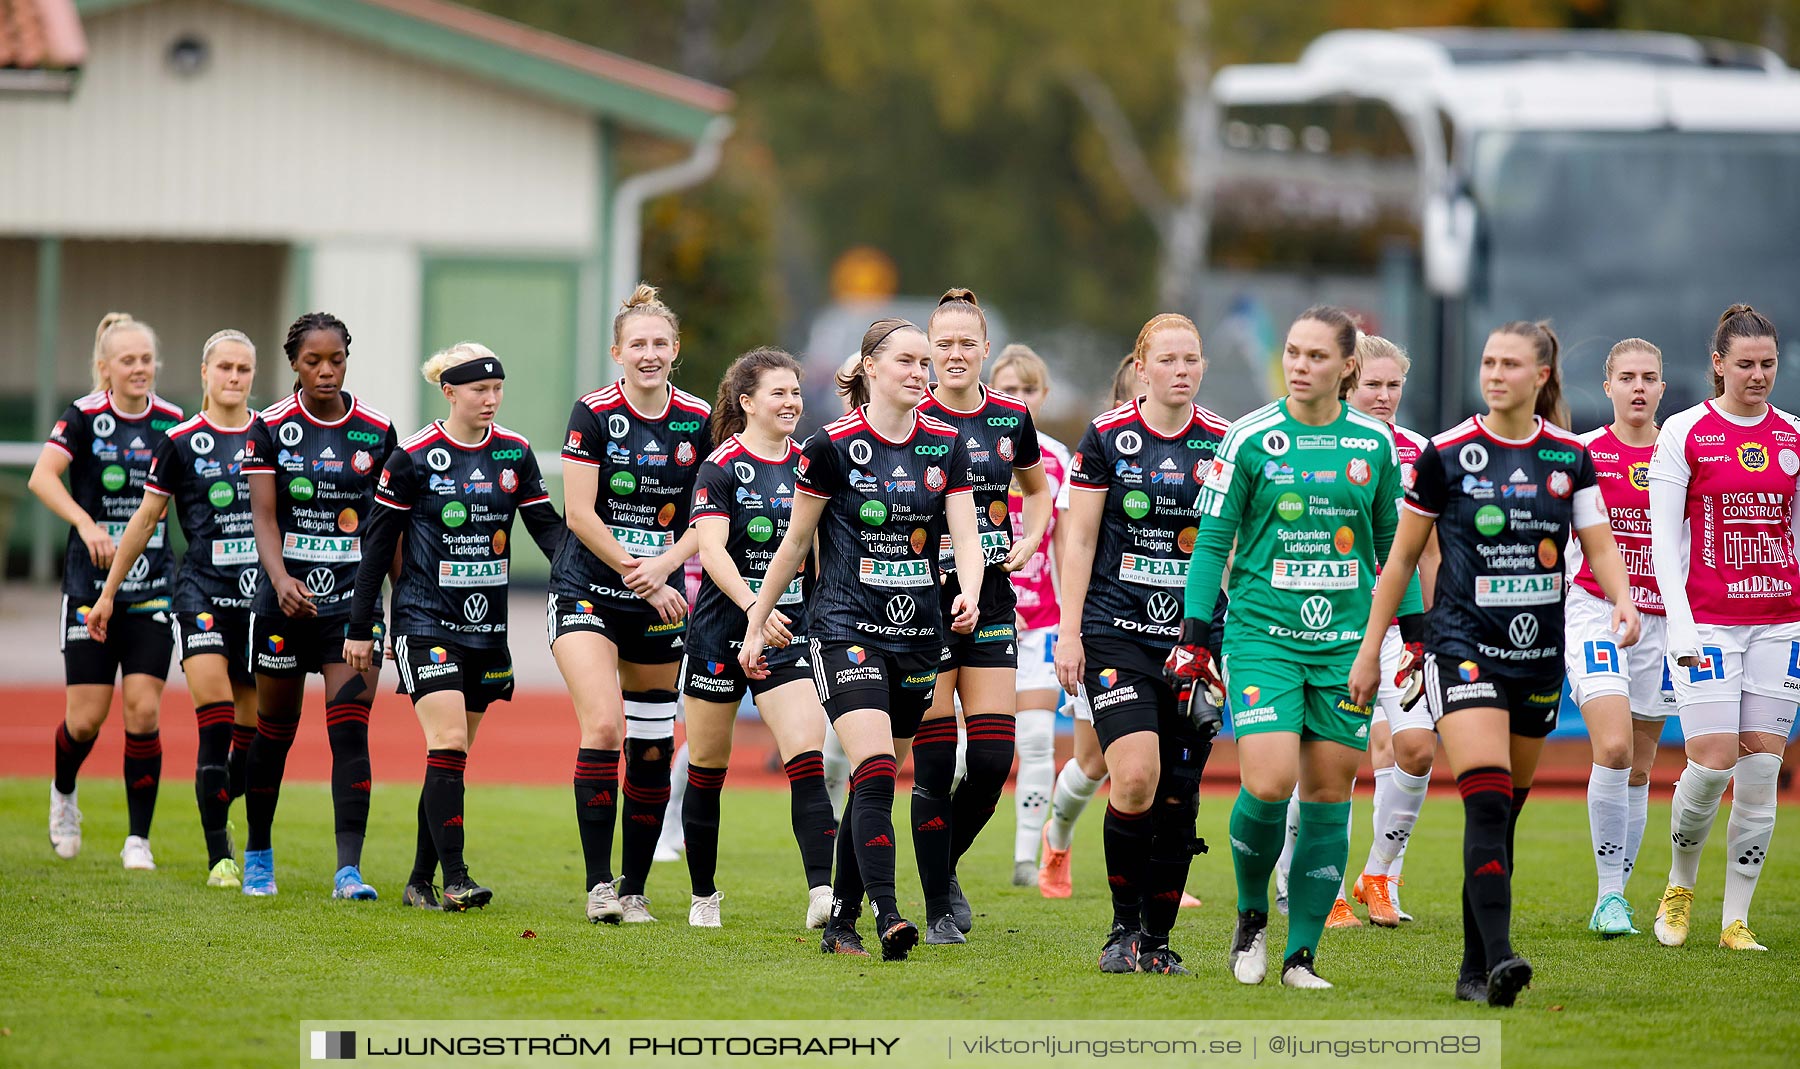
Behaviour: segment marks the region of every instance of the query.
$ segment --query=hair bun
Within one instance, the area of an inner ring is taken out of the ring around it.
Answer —
[[[938,304],[942,305],[960,302],[979,308],[979,303],[975,294],[971,289],[964,287],[952,287],[943,294]]]
[[[658,303],[659,293],[658,288],[641,281],[635,288],[631,294],[623,303],[622,308],[629,309]]]
[[[1736,303],[1727,308],[1721,315],[1719,322],[1723,323],[1738,315],[1746,313],[1750,313],[1754,314],[1755,311],[1753,307],[1745,303]]]

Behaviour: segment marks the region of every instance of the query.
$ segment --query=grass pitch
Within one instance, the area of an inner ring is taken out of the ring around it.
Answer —
[[[83,786],[85,852],[72,863],[55,858],[45,838],[46,788],[41,780],[0,780],[0,1029],[0,1066],[290,1064],[300,1019],[559,1018],[1446,1019],[1502,1017],[1507,1066],[1792,1065],[1800,1046],[1800,885],[1800,807],[1785,807],[1751,919],[1769,954],[1733,954],[1716,948],[1725,813],[1704,862],[1690,946],[1669,951],[1648,933],[1667,864],[1667,806],[1653,806],[1645,855],[1629,889],[1644,935],[1603,943],[1584,929],[1594,896],[1585,809],[1578,800],[1532,799],[1520,827],[1514,943],[1535,965],[1538,980],[1510,1013],[1453,1002],[1450,992],[1460,952],[1460,808],[1453,799],[1432,798],[1407,859],[1404,904],[1419,920],[1398,930],[1327,931],[1318,960],[1337,990],[1316,994],[1234,984],[1223,967],[1235,896],[1224,830],[1230,796],[1204,796],[1201,827],[1215,851],[1197,860],[1190,886],[1206,905],[1183,913],[1173,939],[1195,977],[1101,976],[1094,963],[1108,920],[1098,812],[1083,818],[1075,854],[1076,898],[1053,902],[1010,884],[1010,797],[959,873],[978,914],[968,946],[918,949],[906,964],[826,957],[803,926],[805,891],[783,793],[727,789],[720,868],[726,928],[689,929],[685,866],[657,865],[648,890],[659,925],[599,927],[585,922],[577,840],[567,789],[471,787],[467,799],[472,872],[496,891],[495,905],[470,915],[424,914],[398,905],[411,857],[416,787],[377,788],[364,875],[383,892],[380,903],[332,902],[329,791],[317,783],[285,787],[277,830],[278,898],[257,900],[207,887],[196,814],[179,772],[170,770],[154,834],[159,872],[123,873],[116,852],[124,831],[123,793],[115,778],[90,776]],[[902,908],[923,922],[909,844],[900,844]],[[1368,845],[1368,799],[1358,797],[1350,870],[1356,872]],[[1278,957],[1286,920],[1271,921],[1271,955]]]

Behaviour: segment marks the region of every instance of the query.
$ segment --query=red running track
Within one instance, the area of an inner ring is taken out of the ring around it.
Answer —
[[[574,715],[564,692],[532,690],[493,707],[483,723],[469,771],[472,782],[563,786],[569,782],[578,741]],[[54,730],[63,717],[64,693],[57,687],[15,687],[0,690],[0,776],[49,777],[52,771]],[[370,721],[371,760],[378,779],[389,782],[418,782],[425,766],[422,736],[407,699],[396,693],[379,694]],[[785,788],[786,783],[771,736],[759,721],[747,719],[738,724],[730,782],[739,787]],[[167,775],[178,777],[193,767],[197,741],[195,714],[179,682],[165,690],[161,727]],[[287,776],[298,780],[329,781],[330,754],[324,731],[323,693],[312,689],[287,766]],[[1548,744],[1537,780],[1540,791],[1584,795],[1591,759],[1586,741],[1557,740]],[[121,767],[124,738],[116,705],[85,768],[102,776]],[[1235,790],[1237,771],[1234,747],[1227,739],[1218,745],[1204,777],[1209,789]],[[1664,747],[1652,775],[1659,795],[1671,785],[1684,764],[1680,749]],[[1454,789],[1442,759],[1433,780],[1437,789]],[[1058,738],[1058,766],[1068,757],[1070,738],[1066,734]],[[1369,769],[1364,766],[1361,792],[1368,791]],[[1794,796],[1793,783],[1784,783],[1784,795]]]

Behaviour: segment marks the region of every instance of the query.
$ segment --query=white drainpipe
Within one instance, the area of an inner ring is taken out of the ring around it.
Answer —
[[[602,312],[604,345],[611,346],[610,323],[619,306],[630,294],[640,279],[640,264],[643,206],[650,199],[696,185],[710,177],[720,162],[723,144],[734,129],[733,119],[719,115],[708,124],[687,158],[671,165],[633,175],[620,183],[614,195],[611,222],[612,245],[607,303]],[[611,378],[603,365],[590,381],[603,382]]]

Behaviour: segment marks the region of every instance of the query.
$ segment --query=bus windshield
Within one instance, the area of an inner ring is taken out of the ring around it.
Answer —
[[[1513,131],[1480,133],[1472,143],[1471,185],[1480,220],[1466,328],[1474,350],[1496,324],[1520,318],[1551,318],[1563,345],[1563,379],[1578,431],[1610,421],[1612,410],[1601,389],[1604,357],[1614,341],[1631,336],[1645,337],[1663,349],[1669,389],[1660,409],[1665,417],[1710,395],[1710,339],[1719,314],[1732,302],[1750,302],[1787,332],[1800,330],[1800,133],[1687,132],[1665,131]],[[1772,403],[1793,412],[1800,403],[1800,367],[1788,366],[1778,375]],[[1470,374],[1466,404],[1479,410],[1478,386]]]

